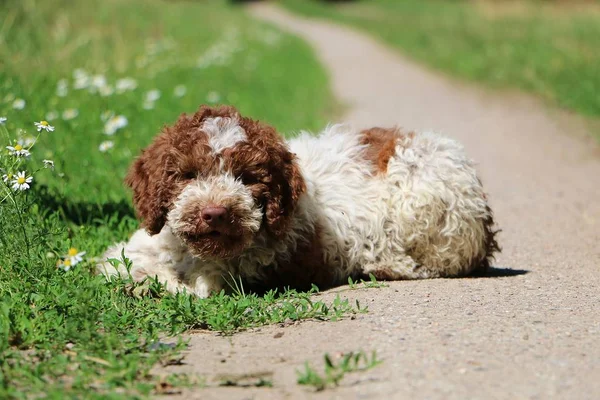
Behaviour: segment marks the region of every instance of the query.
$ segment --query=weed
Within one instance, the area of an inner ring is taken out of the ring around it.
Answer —
[[[357,282],[352,279],[352,277],[348,277],[348,284],[351,290],[352,289],[357,289],[361,288],[357,285],[362,284],[364,288],[381,288],[389,286],[384,282],[377,281],[376,277],[371,273],[369,273],[369,281],[364,281],[366,280],[361,279]]]
[[[301,385],[306,385],[314,387],[317,391],[321,391],[332,385],[337,386],[344,376],[349,373],[365,371],[373,368],[382,363],[382,360],[379,360],[375,351],[372,352],[370,357],[362,351],[346,353],[342,356],[340,361],[336,364],[331,358],[330,354],[325,354],[324,359],[325,364],[323,375],[314,370],[307,362],[304,366],[304,371],[297,370],[297,383]]]

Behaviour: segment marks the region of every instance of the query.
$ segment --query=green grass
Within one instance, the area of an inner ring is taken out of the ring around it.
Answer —
[[[414,58],[435,68],[466,79],[485,83],[494,87],[520,88],[536,94],[552,103],[591,117],[600,117],[600,6],[599,2],[505,1],[380,0],[346,2],[333,5],[322,1],[280,0],[290,9],[311,17],[323,17],[357,27],[372,34]]]
[[[322,375],[306,362],[303,370],[297,370],[297,384],[311,386],[317,391],[321,391],[332,386],[338,386],[340,382],[348,373],[352,373],[366,371],[380,365],[383,361],[378,359],[375,351],[373,351],[370,357],[362,351],[343,354],[338,362],[334,362],[329,354],[324,354],[324,371]]]
[[[70,1],[66,0],[6,0],[0,3],[0,116],[9,118],[0,128],[0,166],[10,173],[10,168],[32,172],[45,158],[54,160],[56,170],[42,169],[34,174],[31,189],[17,194],[0,181],[0,398],[26,398],[44,394],[49,398],[143,397],[193,380],[176,376],[161,380],[149,373],[156,362],[169,362],[184,345],[162,345],[158,338],[194,328],[210,329],[228,334],[251,327],[293,319],[333,320],[358,310],[340,297],[329,304],[312,300],[311,293],[269,293],[262,297],[238,291],[232,295],[220,294],[207,300],[168,294],[155,282],[136,284],[122,280],[107,283],[94,274],[94,260],[111,243],[124,239],[138,227],[122,179],[130,162],[163,126],[174,121],[181,112],[193,112],[203,102],[233,103],[245,114],[270,122],[283,132],[321,127],[332,104],[325,73],[303,42],[250,19],[240,9],[222,1],[183,2],[147,0]],[[47,118],[59,115],[49,123],[57,130],[41,133],[28,161],[18,160],[8,154],[6,132],[13,138],[37,135],[33,123]],[[74,70],[105,76],[104,95],[121,78],[130,77],[137,81],[137,89],[103,96],[88,88],[75,90]],[[102,116],[106,111],[125,116],[129,122],[112,136],[106,136]],[[86,252],[85,260],[66,272],[57,267],[70,247]],[[144,100],[150,90],[160,90],[161,97],[145,110]],[[73,107],[78,117],[63,119],[60,114]],[[101,153],[99,145],[109,139],[115,146]],[[18,98],[27,102],[23,110],[12,107]],[[182,84],[188,93],[173,93]],[[63,78],[68,89],[56,89]]]

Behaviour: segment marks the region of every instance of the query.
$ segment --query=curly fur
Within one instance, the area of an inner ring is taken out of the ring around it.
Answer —
[[[125,181],[134,191],[133,202],[144,226],[126,243],[119,243],[106,251],[105,258],[119,258],[122,250],[133,263],[132,277],[137,280],[157,276],[172,291],[186,290],[202,297],[225,288],[228,276],[239,276],[252,288],[259,290],[280,287],[309,288],[312,283],[324,288],[347,282],[347,278],[374,274],[377,278],[390,280],[464,276],[488,266],[498,248],[495,235],[493,216],[472,162],[457,142],[433,133],[405,133],[398,129],[372,128],[361,132],[343,125],[328,126],[318,137],[305,132],[286,143],[270,126],[241,116],[233,107],[203,107],[192,116],[182,115],[174,126],[166,128],[133,164]],[[215,206],[227,208],[227,221],[217,231],[201,217],[203,208]],[[108,276],[127,273],[104,262],[97,269]]]

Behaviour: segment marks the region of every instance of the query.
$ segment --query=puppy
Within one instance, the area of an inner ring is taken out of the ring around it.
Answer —
[[[270,126],[240,115],[234,107],[202,107],[193,115],[182,115],[174,126],[166,127],[133,164],[125,180],[133,190],[133,202],[143,226],[127,241],[108,248],[104,258],[120,258],[122,251],[132,262],[131,277],[137,281],[156,276],[171,292],[184,291],[203,297],[227,288],[227,279],[240,278],[247,287],[256,290],[290,287],[305,290],[314,284],[323,289],[371,274],[380,280],[393,280],[464,276],[488,266],[498,248],[492,213],[473,165],[456,141],[431,133],[406,133],[398,129],[375,128],[359,131],[340,125],[329,126],[318,137],[305,132],[287,142]],[[129,274],[122,265],[116,270],[108,261],[98,265],[99,272],[108,276]]]

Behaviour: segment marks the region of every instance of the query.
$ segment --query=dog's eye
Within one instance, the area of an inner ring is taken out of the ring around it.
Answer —
[[[191,180],[196,178],[197,177],[197,173],[194,171],[188,171],[181,174],[181,177],[186,180]]]

